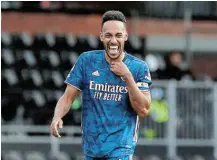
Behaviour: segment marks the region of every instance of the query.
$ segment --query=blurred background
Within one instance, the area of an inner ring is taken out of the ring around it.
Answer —
[[[56,103],[65,90],[64,80],[78,57],[82,52],[94,49],[103,49],[99,37],[101,17],[104,12],[111,9],[120,10],[127,16],[129,39],[126,45],[126,51],[146,61],[149,65],[153,82],[151,87],[152,105],[149,116],[141,121],[138,145],[135,152],[134,160],[213,160],[217,159],[217,39],[217,2],[202,1],[194,2],[171,1],[122,2],[111,2],[107,1],[85,2],[40,1],[36,2],[1,1],[1,85],[2,89],[1,96],[1,142],[2,160],[82,160],[83,156],[81,148],[81,134],[80,125],[81,121],[82,95],[77,96],[69,112],[64,118],[64,128],[60,130],[63,138],[57,139],[50,136],[49,127]]]

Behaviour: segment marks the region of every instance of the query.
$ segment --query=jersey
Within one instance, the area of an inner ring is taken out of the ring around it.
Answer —
[[[94,50],[92,51],[84,52],[79,56],[77,61],[69,73],[65,81],[65,83],[76,88],[82,92],[82,147],[85,155],[92,157],[103,157],[107,158],[133,155],[137,140],[139,124],[139,118],[131,106],[126,83],[122,77],[118,76],[110,70],[110,65],[105,58],[105,50]],[[149,91],[149,86],[152,84],[149,69],[147,63],[125,52],[125,56],[123,61],[128,68],[130,70],[139,89],[143,91]]]

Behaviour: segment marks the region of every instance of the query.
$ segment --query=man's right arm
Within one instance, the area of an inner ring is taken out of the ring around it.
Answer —
[[[60,99],[58,101],[54,112],[54,116],[50,127],[52,135],[54,135],[56,137],[61,137],[58,132],[57,127],[62,128],[63,123],[62,118],[67,114],[71,107],[71,105],[73,102],[78,93],[78,89],[69,85],[68,84],[64,93]]]
[[[74,100],[77,95],[78,91],[77,89],[69,85],[67,85],[66,89],[63,95],[59,100],[57,103],[55,110],[53,119],[60,118],[60,119],[64,117],[71,107],[71,103],[72,104]]]
[[[78,58],[77,62],[74,64],[71,70],[66,78],[65,83],[68,84],[65,91],[63,95],[59,100],[56,106],[54,116],[50,127],[52,135],[53,135],[56,137],[61,137],[58,132],[57,127],[62,128],[63,123],[62,119],[70,109],[73,102],[79,90],[82,90],[83,86],[83,77],[84,73],[83,69],[85,62],[84,60],[86,56],[82,53]]]

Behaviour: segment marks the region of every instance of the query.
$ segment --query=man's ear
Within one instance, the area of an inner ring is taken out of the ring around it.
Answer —
[[[125,41],[129,40],[128,39],[128,33],[126,31],[124,38]]]
[[[100,40],[103,41],[103,35],[101,31],[100,34]]]

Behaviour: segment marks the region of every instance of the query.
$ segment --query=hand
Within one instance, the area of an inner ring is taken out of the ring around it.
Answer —
[[[117,75],[121,77],[125,76],[126,75],[131,74],[131,73],[126,65],[121,61],[119,62],[111,62],[111,66],[110,70],[116,74]]]
[[[61,118],[56,118],[58,119],[53,119],[53,120],[50,127],[51,134],[56,137],[61,138],[60,134],[59,133],[57,128],[62,128],[63,126],[63,122]]]

